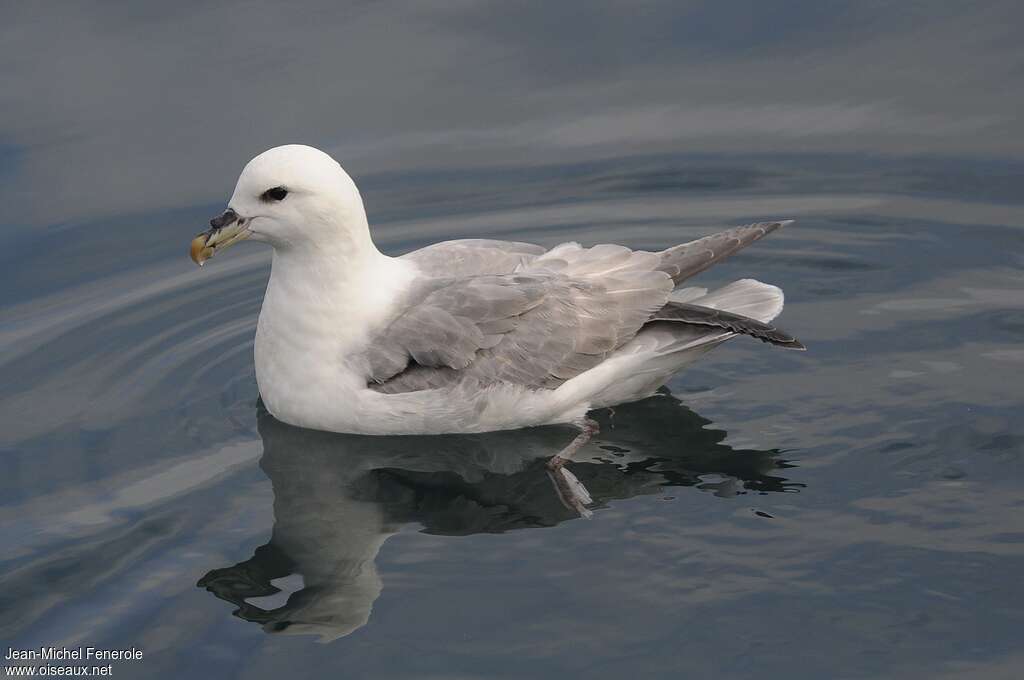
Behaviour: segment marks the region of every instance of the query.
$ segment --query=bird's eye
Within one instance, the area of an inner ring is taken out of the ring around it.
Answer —
[[[288,192],[284,187],[275,187],[265,191],[260,197],[263,202],[274,202],[283,200],[287,196]]]

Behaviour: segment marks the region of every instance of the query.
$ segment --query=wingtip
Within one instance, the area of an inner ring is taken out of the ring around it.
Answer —
[[[806,351],[807,347],[800,341],[794,337],[784,332],[778,332],[770,336],[760,337],[763,341],[783,349],[798,351]]]
[[[795,222],[795,219],[786,219],[784,220],[779,220],[778,223],[781,227],[786,227]]]

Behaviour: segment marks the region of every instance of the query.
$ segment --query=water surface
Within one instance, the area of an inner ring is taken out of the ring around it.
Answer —
[[[1024,423],[1024,269],[1024,168],[1002,106],[1019,94],[1000,80],[1019,61],[991,59],[1006,18],[997,4],[970,15],[817,11],[789,2],[784,35],[710,38],[690,22],[719,26],[736,20],[707,7],[673,23],[656,11],[616,33],[621,16],[606,9],[564,34],[510,30],[546,25],[534,16],[452,10],[409,40],[426,62],[376,63],[375,75],[403,74],[393,88],[418,95],[418,118],[366,81],[349,80],[363,101],[316,88],[305,64],[327,58],[299,39],[318,35],[317,20],[203,10],[184,16],[63,17],[85,31],[57,51],[75,72],[109,60],[150,99],[81,94],[73,127],[54,103],[43,116],[12,108],[0,169],[22,193],[0,224],[0,457],[0,638],[6,646],[140,647],[144,662],[115,664],[115,677],[428,677],[1005,678],[1019,675],[1024,621]],[[603,429],[569,467],[594,497],[589,520],[562,504],[542,463],[574,436],[561,426],[469,436],[373,438],[305,431],[277,422],[262,409],[253,372],[251,344],[270,261],[258,244],[242,244],[197,270],[187,258],[187,241],[222,205],[245,158],[299,129],[346,161],[361,185],[379,246],[393,255],[445,238],[490,237],[554,244],[567,240],[658,249],[737,224],[783,217],[797,222],[694,280],[709,288],[749,276],[783,287],[788,299],[779,323],[810,347],[807,353],[784,352],[741,337],[712,352],[651,399],[596,414]],[[172,28],[185,21],[195,50],[182,69],[237,74],[220,99],[175,71],[166,75],[168,111],[121,50],[153,68],[151,51],[170,59]],[[291,50],[264,57],[256,71],[216,47],[214,26],[269,32],[273,24]],[[353,9],[346,30],[356,44],[397,39],[415,27]],[[936,109],[918,66],[929,54],[961,94]],[[676,66],[704,98],[701,107],[676,94],[672,104],[691,116],[676,124],[663,87]],[[429,94],[415,77],[461,64],[459,48],[487,58]],[[304,110],[267,90],[289,78],[324,96]],[[788,103],[784,62],[810,74],[805,100]],[[30,61],[20,61],[10,89],[30,98]],[[849,101],[822,84],[828,74],[851,77]],[[593,34],[606,45],[646,45],[645,50],[593,51],[581,36]],[[26,35],[41,35],[42,17],[16,16]],[[888,69],[863,60],[866,39],[887,59]],[[954,34],[961,59],[947,64],[941,44]],[[738,92],[722,95],[707,79],[733,77]],[[757,126],[723,110],[771,112]],[[116,77],[97,67],[89,76],[113,89]],[[579,46],[571,60],[556,47],[560,36]],[[763,79],[762,101],[738,87]],[[620,108],[629,97],[650,103],[642,112]],[[466,119],[464,94],[487,125]],[[901,37],[919,46],[920,55],[896,50]],[[33,67],[49,74],[50,54]]]

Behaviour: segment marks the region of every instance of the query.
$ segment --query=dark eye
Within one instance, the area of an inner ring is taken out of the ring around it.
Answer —
[[[261,201],[268,202],[281,201],[287,196],[288,192],[284,187],[277,187],[266,190],[261,196]]]

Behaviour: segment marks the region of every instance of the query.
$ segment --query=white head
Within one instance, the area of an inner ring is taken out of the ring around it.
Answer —
[[[247,238],[268,243],[279,251],[298,249],[319,249],[342,255],[359,253],[373,248],[361,197],[352,179],[331,156],[315,148],[303,145],[286,145],[273,148],[255,157],[244,167],[225,212],[210,221],[211,229],[197,236],[192,243],[191,256],[199,265],[220,250]]]

